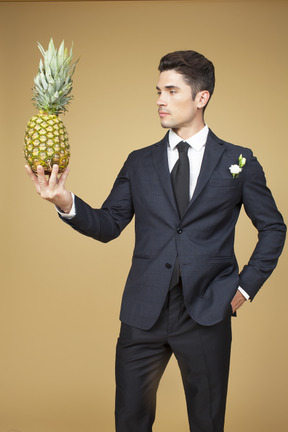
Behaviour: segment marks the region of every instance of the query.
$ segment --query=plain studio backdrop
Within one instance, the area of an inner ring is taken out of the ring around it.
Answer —
[[[69,49],[73,41],[75,59],[80,58],[74,77],[74,100],[63,120],[68,130],[71,146],[71,170],[67,187],[95,207],[99,207],[109,192],[116,176],[130,151],[152,144],[164,136],[157,114],[155,89],[159,59],[168,52],[181,49],[192,49],[202,53],[214,62],[216,69],[216,89],[206,113],[206,122],[217,135],[228,141],[252,148],[265,170],[267,179],[280,210],[287,220],[287,67],[288,3],[283,1],[203,1],[0,2],[1,77],[0,81],[1,209],[0,386],[0,432],[112,432],[114,427],[114,353],[119,327],[118,318],[122,291],[130,264],[134,240],[133,221],[115,242],[104,245],[78,234],[60,221],[52,205],[39,198],[24,170],[23,137],[27,121],[37,112],[31,103],[33,79],[37,72],[40,56],[37,40],[47,49],[51,36],[58,48],[63,38]],[[287,412],[287,275],[287,252],[283,252],[277,269],[251,304],[245,304],[233,322],[233,344],[226,424],[226,432],[286,432],[288,427]],[[160,384],[154,432],[188,431],[188,426],[183,388],[176,361],[172,359]],[[247,262],[257,239],[257,232],[242,211],[236,235],[236,250],[240,267]]]

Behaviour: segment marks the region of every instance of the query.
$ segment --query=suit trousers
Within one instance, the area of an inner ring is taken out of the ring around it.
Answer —
[[[155,417],[157,389],[162,375],[172,354],[176,357],[181,373],[185,394],[190,428],[190,432],[223,432],[230,358],[231,336],[231,314],[228,313],[224,320],[217,324],[209,327],[199,325],[188,315],[184,302],[181,281],[170,290],[159,318],[154,326],[148,330],[142,330],[122,323],[116,350],[116,396],[115,419],[117,432],[151,432]]]

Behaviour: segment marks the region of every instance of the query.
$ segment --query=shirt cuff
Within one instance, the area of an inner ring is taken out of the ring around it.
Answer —
[[[249,300],[250,297],[249,294],[246,293],[246,291],[244,291],[239,285],[238,289],[245,298],[247,300]]]
[[[59,214],[62,218],[71,219],[76,216],[75,198],[75,195],[71,192],[72,197],[73,201],[72,207],[70,213],[63,213],[61,209],[59,207],[55,206],[56,209]]]

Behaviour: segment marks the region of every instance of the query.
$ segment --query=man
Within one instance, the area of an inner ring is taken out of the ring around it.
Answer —
[[[161,126],[170,130],[161,141],[151,146],[132,152],[118,175],[111,192],[101,209],[93,209],[79,198],[72,195],[65,187],[68,170],[57,179],[58,167],[54,166],[49,181],[45,178],[42,166],[38,168],[38,177],[26,168],[39,194],[56,205],[63,220],[81,233],[103,242],[116,238],[135,215],[136,240],[132,263],[123,296],[120,318],[122,322],[116,355],[116,432],[151,432],[155,414],[156,391],[161,377],[172,353],[176,356],[181,372],[186,397],[190,428],[194,432],[223,432],[231,342],[231,316],[248,299],[252,300],[275,267],[284,243],[286,227],[266,184],[262,168],[249,149],[233,145],[217,138],[204,122],[204,111],[213,92],[215,80],[213,64],[203,56],[193,51],[180,51],[164,55],[159,64],[160,75],[157,86],[158,98],[157,102]],[[239,274],[234,251],[234,230],[242,204],[259,233],[259,240],[249,262]]]

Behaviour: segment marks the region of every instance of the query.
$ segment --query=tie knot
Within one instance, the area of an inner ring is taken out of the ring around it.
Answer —
[[[180,153],[184,152],[188,153],[188,150],[190,146],[189,145],[187,142],[182,141],[177,144],[178,152]]]

